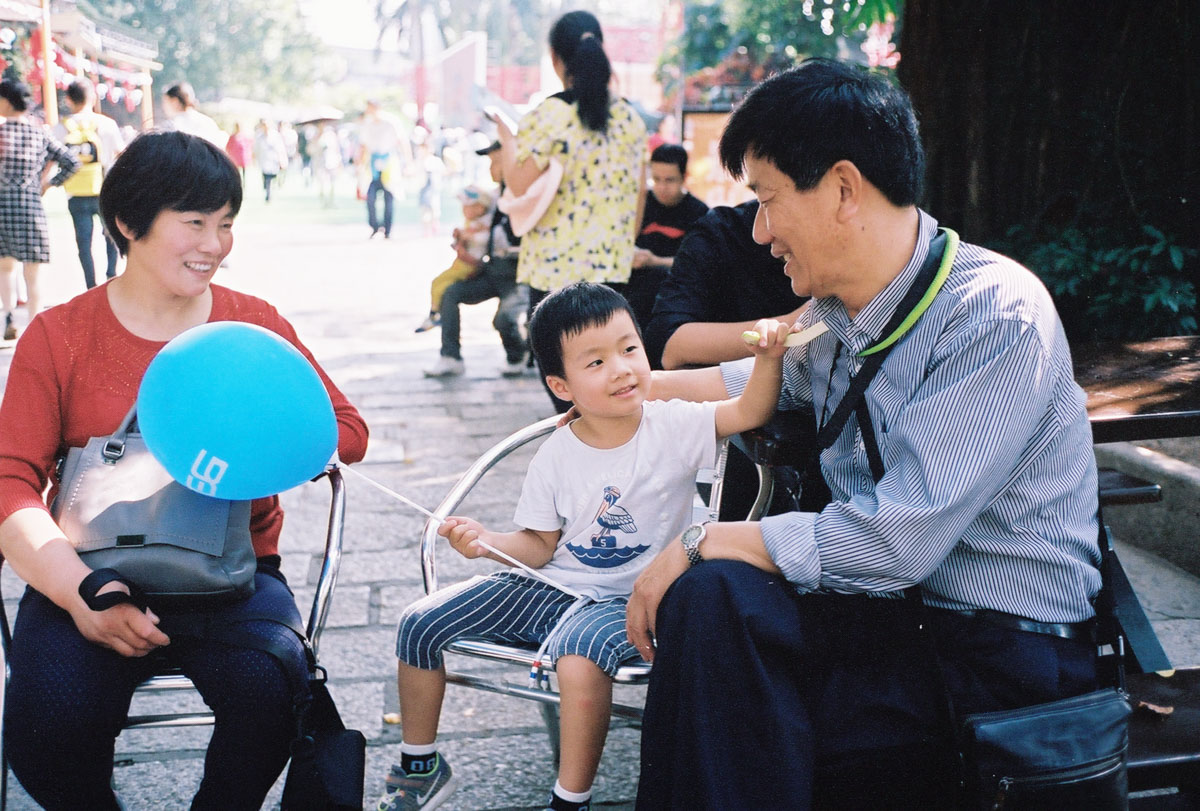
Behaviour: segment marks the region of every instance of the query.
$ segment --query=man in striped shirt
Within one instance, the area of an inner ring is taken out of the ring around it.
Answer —
[[[805,808],[839,802],[852,806],[929,808],[951,802],[952,753],[943,681],[957,714],[1011,708],[1087,692],[1096,686],[1092,603],[1100,587],[1096,475],[1088,421],[1059,319],[1046,289],[1028,270],[1002,256],[965,242],[952,253],[936,294],[905,323],[864,397],[871,424],[865,432],[856,413],[819,460],[833,500],[819,512],[793,512],[753,522],[709,524],[697,542],[670,544],[638,579],[626,616],[630,640],[655,664],[646,709],[638,808]],[[918,208],[924,163],[915,116],[906,94],[887,80],[833,61],[811,60],[756,87],[731,118],[721,141],[721,161],[736,176],[744,176],[761,204],[753,235],[783,260],[795,294],[814,298],[794,332],[822,322],[829,331],[786,355],[780,408],[811,402],[821,426],[827,422],[884,332],[930,255],[937,222]],[[719,400],[742,390],[748,369],[738,361],[707,369],[655,373],[653,396]],[[919,584],[928,631],[920,629],[915,603],[893,597]],[[875,474],[868,443],[883,466]],[[944,674],[935,668],[934,639]]]

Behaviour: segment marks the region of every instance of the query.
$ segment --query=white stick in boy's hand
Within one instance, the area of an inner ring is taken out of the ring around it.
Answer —
[[[755,329],[743,333],[743,337],[755,355],[763,355],[776,358],[781,357],[786,346],[786,340],[789,336],[790,327],[787,323],[774,319],[760,319],[755,324]]]
[[[465,558],[474,559],[486,556],[490,550],[480,536],[485,532],[484,527],[475,520],[456,516],[448,516],[438,528],[438,534],[446,538],[452,548]]]
[[[578,592],[568,588],[534,569],[483,540],[481,536],[485,529],[476,520],[455,516],[448,516],[438,528],[438,534],[447,538],[452,548],[468,559],[475,559],[486,556],[490,553],[519,568],[535,578],[561,591],[577,598],[581,596]]]
[[[805,345],[826,332],[828,328],[823,320],[801,331],[789,333],[785,341],[785,345],[790,348]],[[758,331],[749,330],[742,333],[742,338],[748,344],[760,343],[761,337]]]

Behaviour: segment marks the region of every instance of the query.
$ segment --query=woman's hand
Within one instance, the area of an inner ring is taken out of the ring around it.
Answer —
[[[438,527],[438,534],[447,538],[452,548],[465,558],[476,559],[487,555],[488,551],[476,541],[486,534],[486,529],[478,522],[472,519],[454,516],[450,516]]]
[[[514,134],[502,116],[498,115],[488,114],[487,117],[495,124],[497,132],[497,140],[503,145],[507,143],[511,143],[514,139]]]
[[[121,603],[102,611],[93,611],[80,599],[77,607],[72,610],[72,618],[81,634],[91,642],[110,649],[123,656],[130,657],[139,657],[147,655],[157,648],[170,644],[170,639],[158,628],[159,618],[148,608],[144,611],[129,603]],[[129,591],[125,585],[114,581],[101,588],[98,594],[114,591]]]

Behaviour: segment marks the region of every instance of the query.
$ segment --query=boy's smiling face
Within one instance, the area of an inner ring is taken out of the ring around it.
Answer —
[[[603,326],[588,326],[582,332],[562,338],[563,377],[548,376],[547,381],[553,393],[561,399],[573,402],[582,417],[611,419],[635,416],[640,418],[641,408],[650,384],[650,366],[633,320],[627,311],[619,311]]]

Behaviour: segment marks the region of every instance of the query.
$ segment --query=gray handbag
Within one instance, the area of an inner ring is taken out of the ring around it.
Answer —
[[[253,593],[256,561],[249,528],[251,502],[220,499],[202,495],[178,484],[152,455],[135,427],[136,404],[111,436],[91,438],[84,448],[71,448],[60,466],[60,490],[50,510],[81,558],[93,570],[111,569],[136,588],[150,605],[168,608],[192,608],[237,600]]]

